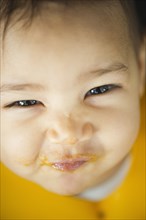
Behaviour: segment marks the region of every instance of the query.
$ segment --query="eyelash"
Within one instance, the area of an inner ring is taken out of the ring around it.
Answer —
[[[86,99],[88,97],[97,95],[101,95],[105,93],[109,92],[114,89],[117,88],[121,88],[121,86],[113,84],[106,84],[108,85],[98,86],[100,87],[95,87],[88,91],[85,95],[84,99]],[[41,105],[43,104],[39,101],[35,100],[18,100],[20,101],[16,101],[6,106],[6,108],[17,107],[23,108],[27,108],[37,105]]]
[[[105,93],[109,92],[114,89],[119,88],[121,88],[121,86],[114,84],[108,84],[106,85],[105,85],[93,88],[86,93],[85,98],[86,98],[90,96],[94,96],[92,95],[96,96],[94,95],[98,96],[96,95],[101,95]]]
[[[36,100],[19,100],[21,101],[17,101],[10,104],[5,107],[9,108],[12,107],[16,107],[27,108],[32,106],[41,104],[42,103]]]

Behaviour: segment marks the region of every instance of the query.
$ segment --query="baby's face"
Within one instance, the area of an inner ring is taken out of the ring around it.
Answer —
[[[67,195],[71,195],[79,193],[91,186],[103,181],[111,173],[116,169],[129,152],[138,132],[139,124],[139,114],[140,76],[135,56],[131,45],[129,41],[127,30],[123,25],[120,17],[121,11],[120,7],[116,7],[115,15],[117,19],[107,13],[101,3],[96,11],[85,7],[76,11],[72,9],[63,14],[61,8],[56,9],[55,13],[50,11],[49,19],[45,17],[40,20],[36,17],[30,29],[20,28],[18,24],[8,31],[5,40],[4,50],[2,60],[2,73],[1,82],[2,86],[1,109],[1,117],[2,121],[1,132],[1,161],[14,172],[23,177],[39,184],[48,190],[57,193]]]

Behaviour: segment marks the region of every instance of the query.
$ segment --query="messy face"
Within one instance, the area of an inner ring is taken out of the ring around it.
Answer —
[[[2,121],[1,132],[1,161],[14,172],[23,177],[39,184],[48,190],[57,193],[67,195],[73,195],[81,192],[86,189],[103,181],[109,176],[109,173],[113,173],[119,165],[128,154],[137,135],[139,124],[139,102],[140,84],[139,73],[137,64],[133,49],[130,42],[127,29],[123,24],[122,15],[122,10],[119,5],[111,7],[112,15],[101,2],[97,9],[81,6],[78,9],[74,8],[66,10],[60,6],[54,5],[50,6],[49,17],[46,16],[45,11],[41,19],[37,17],[28,29],[22,28],[17,24],[8,30],[4,44],[4,50],[2,56],[2,73],[1,82],[2,86],[1,109],[1,117]]]

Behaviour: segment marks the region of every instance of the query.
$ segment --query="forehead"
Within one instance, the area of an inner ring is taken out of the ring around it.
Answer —
[[[110,35],[114,36],[116,31],[118,31],[120,38],[124,38],[127,36],[123,36],[123,34],[127,35],[127,25],[125,25],[126,21],[121,5],[118,0],[116,1],[110,0],[97,0],[85,1],[87,0],[79,1],[73,1],[71,0],[72,4],[67,6],[60,1],[58,4],[56,1],[49,1],[45,4],[41,3],[41,6],[37,13],[33,16],[32,25],[30,25],[33,36],[37,33],[34,29],[35,25],[39,32],[39,34],[45,30],[45,33],[48,29],[50,35],[54,30],[58,31],[58,35],[62,31],[60,30],[65,29],[66,33],[73,30],[74,28],[79,29],[82,31],[86,31],[86,35],[90,31],[95,33],[99,35],[103,33],[103,30],[107,32],[109,36]],[[20,22],[17,21],[21,16],[23,14],[23,10],[16,12],[11,19],[12,27],[13,30],[19,30],[27,32],[27,29],[19,28],[25,24],[25,19],[20,19]],[[26,20],[31,21],[29,11],[26,15]],[[13,22],[17,24],[13,26]],[[41,2],[46,2],[45,0]],[[118,36],[116,33],[116,37]]]
[[[14,66],[16,62],[18,67],[25,69],[36,68],[38,72],[38,65],[45,68],[51,60],[54,68],[60,68],[63,67],[68,68],[74,65],[77,69],[81,62],[84,68],[88,67],[88,63],[100,65],[103,62],[115,61],[119,61],[121,59],[127,60],[128,40],[127,26],[124,23],[123,18],[124,20],[122,9],[117,1],[109,1],[114,3],[112,4],[107,1],[97,1],[98,5],[93,5],[89,7],[86,5],[74,5],[74,7],[66,8],[61,5],[53,3],[42,9],[40,16],[36,16],[29,28],[23,28],[21,23],[18,23],[9,30],[6,35],[4,56],[10,65]],[[31,63],[35,64],[33,68]],[[57,67],[56,66],[56,60],[58,65]],[[63,64],[65,60],[66,64]]]

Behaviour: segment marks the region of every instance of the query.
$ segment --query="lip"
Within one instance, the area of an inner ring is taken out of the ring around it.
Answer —
[[[88,162],[87,158],[86,160],[77,160],[73,161],[75,160],[69,161],[62,161],[56,162],[51,164],[53,168],[54,168],[61,171],[73,171],[79,168],[84,164]]]
[[[66,171],[70,172],[78,169],[82,166],[87,163],[96,161],[97,157],[94,155],[76,155],[72,156],[67,156],[62,159],[64,160],[58,160],[53,162],[49,162],[47,158],[45,157],[41,159],[41,166],[46,165],[51,167],[59,171]]]

